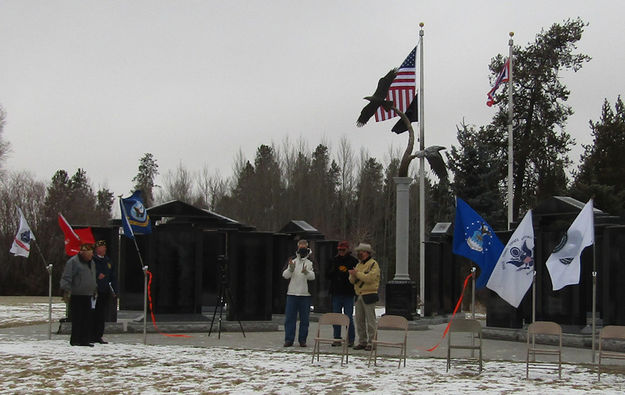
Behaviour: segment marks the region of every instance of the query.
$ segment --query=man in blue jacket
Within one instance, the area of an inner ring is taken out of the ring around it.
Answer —
[[[93,257],[96,270],[96,278],[98,290],[98,297],[96,303],[91,337],[91,341],[95,343],[108,344],[103,338],[106,318],[109,316],[110,307],[116,307],[117,301],[117,289],[116,272],[115,267],[110,259],[106,254],[107,248],[105,240],[98,240],[95,245],[95,253]]]

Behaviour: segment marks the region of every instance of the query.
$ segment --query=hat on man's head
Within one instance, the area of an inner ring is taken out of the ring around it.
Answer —
[[[362,251],[369,252],[369,254],[373,254],[374,252],[370,244],[365,243],[361,243],[356,247],[354,249],[355,252]]]
[[[93,244],[89,243],[82,243],[80,246],[80,251],[92,251],[94,248]]]
[[[349,242],[345,241],[342,241],[338,243],[337,249],[342,249],[349,250]]]
[[[106,241],[104,240],[99,240],[95,243],[95,247],[104,246],[106,247]]]

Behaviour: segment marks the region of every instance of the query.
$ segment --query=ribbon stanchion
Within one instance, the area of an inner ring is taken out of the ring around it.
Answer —
[[[467,285],[469,281],[474,275],[474,273],[471,273],[465,278],[462,291],[451,317],[444,331],[440,341],[434,346],[425,351],[431,352],[435,350],[441,343],[445,337],[449,330],[449,328],[457,312],[461,305]]]
[[[149,278],[148,283],[148,295],[149,305],[152,323],[153,326],[157,332],[158,333],[164,336],[171,337],[182,337],[189,338],[192,336],[181,334],[170,334],[162,332],[158,327],[157,328],[155,317],[152,306],[151,287],[152,280],[153,276],[151,272],[148,270],[146,270],[147,273]]]

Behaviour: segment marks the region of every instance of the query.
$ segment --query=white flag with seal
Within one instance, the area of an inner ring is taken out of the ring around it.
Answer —
[[[594,223],[593,202],[591,198],[583,208],[569,228],[568,230],[547,260],[546,265],[550,274],[554,291],[569,285],[579,284],[581,271],[581,254],[584,248],[594,244]]]
[[[527,291],[532,284],[533,276],[535,270],[534,263],[534,235],[531,210],[529,210],[510,238],[496,264],[486,286],[497,293],[504,300],[517,309]]]
[[[35,237],[30,228],[20,208],[18,208],[19,213],[20,217],[19,229],[13,241],[10,251],[13,255],[27,257],[29,257],[31,240],[35,240]]]

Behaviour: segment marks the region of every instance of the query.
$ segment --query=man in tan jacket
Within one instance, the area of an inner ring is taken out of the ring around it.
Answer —
[[[364,349],[368,351],[371,350],[371,346],[376,326],[376,321],[375,306],[378,299],[378,292],[380,277],[380,271],[379,264],[372,258],[373,250],[370,244],[360,243],[354,250],[357,254],[359,261],[355,268],[349,271],[349,280],[354,286],[354,290],[356,295],[355,314],[356,327],[359,343],[353,348],[356,350]]]

